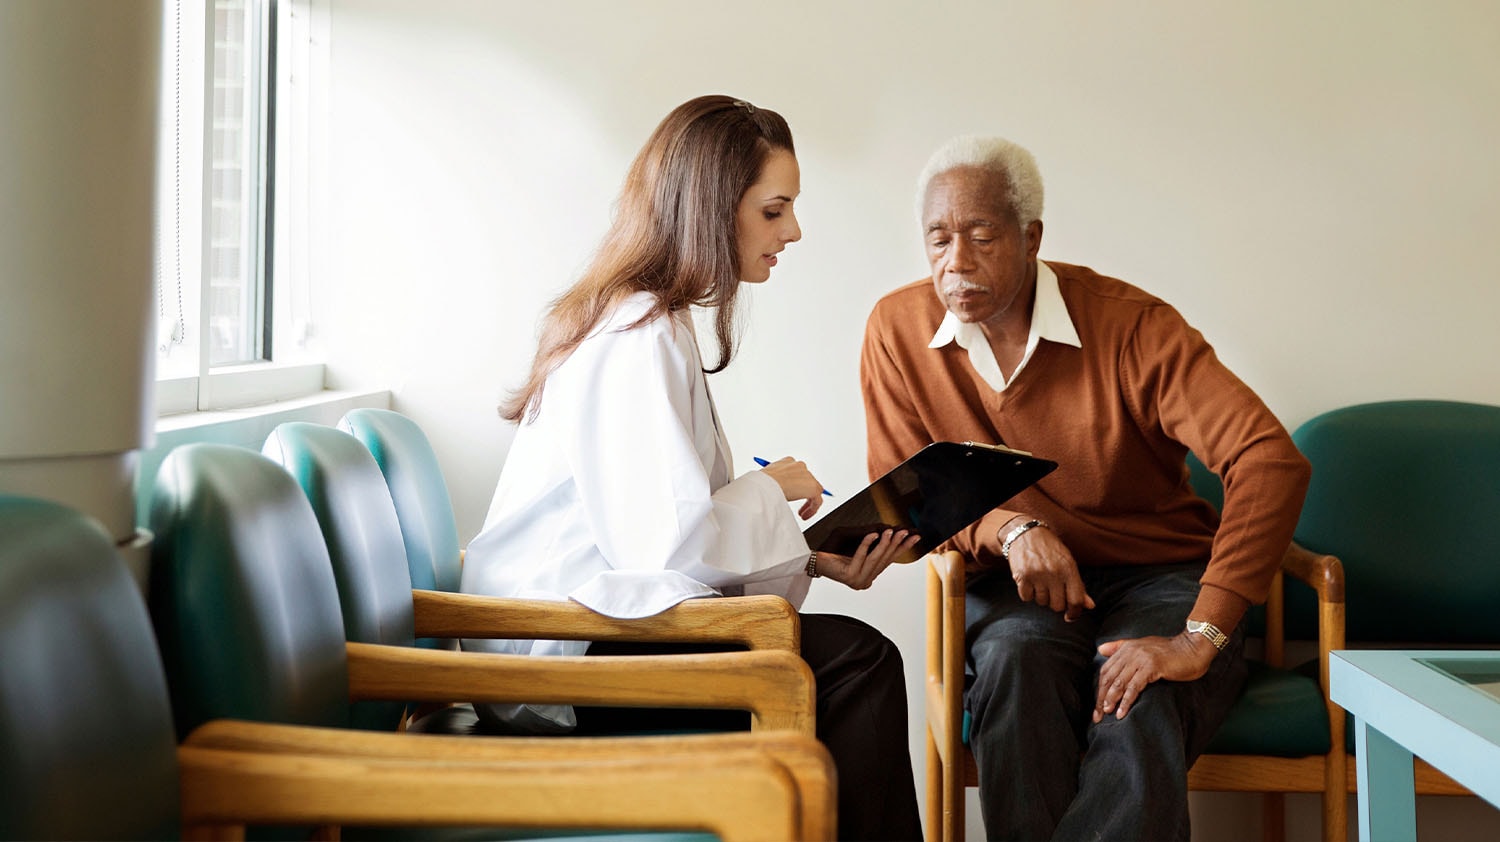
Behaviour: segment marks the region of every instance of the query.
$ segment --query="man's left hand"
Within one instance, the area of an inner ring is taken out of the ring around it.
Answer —
[[[1112,713],[1123,720],[1134,702],[1150,683],[1158,680],[1189,681],[1202,677],[1219,651],[1203,635],[1183,633],[1170,637],[1150,637],[1109,641],[1098,647],[1098,653],[1108,658],[1100,670],[1093,722],[1099,723],[1105,715]]]

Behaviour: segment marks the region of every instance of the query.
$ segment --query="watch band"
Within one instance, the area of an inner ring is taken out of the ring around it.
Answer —
[[[822,576],[817,570],[817,552],[815,551],[810,553],[805,570],[807,576],[811,578],[818,578]]]
[[[1009,551],[1013,543],[1023,534],[1031,529],[1038,527],[1048,527],[1046,523],[1038,519],[1030,519],[1009,531],[1003,538],[1000,553],[1004,562],[1009,563]]]
[[[1189,619],[1186,623],[1186,631],[1191,634],[1200,634],[1209,640],[1217,650],[1222,651],[1227,643],[1228,637],[1217,626],[1208,622]]]

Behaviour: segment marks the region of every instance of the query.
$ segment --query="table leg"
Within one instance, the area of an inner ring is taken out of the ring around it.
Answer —
[[[1383,733],[1371,727],[1363,719],[1355,719],[1356,761],[1358,780],[1358,828],[1360,842],[1416,842],[1414,773],[1412,753]]]

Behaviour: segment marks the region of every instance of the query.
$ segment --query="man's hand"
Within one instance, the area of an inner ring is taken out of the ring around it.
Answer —
[[[1020,599],[1063,613],[1065,621],[1072,622],[1085,610],[1093,609],[1096,605],[1086,591],[1078,571],[1077,563],[1064,543],[1049,527],[1038,526],[1024,532],[1012,542],[1008,555],[1010,568]],[[1002,537],[1012,524],[1008,524],[1001,531]]]
[[[1099,646],[1097,651],[1108,659],[1100,669],[1093,723],[1099,723],[1106,714],[1114,713],[1117,719],[1123,719],[1134,702],[1149,684],[1158,680],[1191,681],[1204,676],[1218,651],[1203,635],[1182,632],[1172,637],[1150,637],[1109,641]]]

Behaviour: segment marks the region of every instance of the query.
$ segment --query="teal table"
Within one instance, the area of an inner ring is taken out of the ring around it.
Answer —
[[[1419,756],[1489,802],[1500,807],[1500,651],[1339,650],[1330,656],[1330,698],[1355,716],[1359,838],[1364,842],[1416,839],[1413,755]]]

